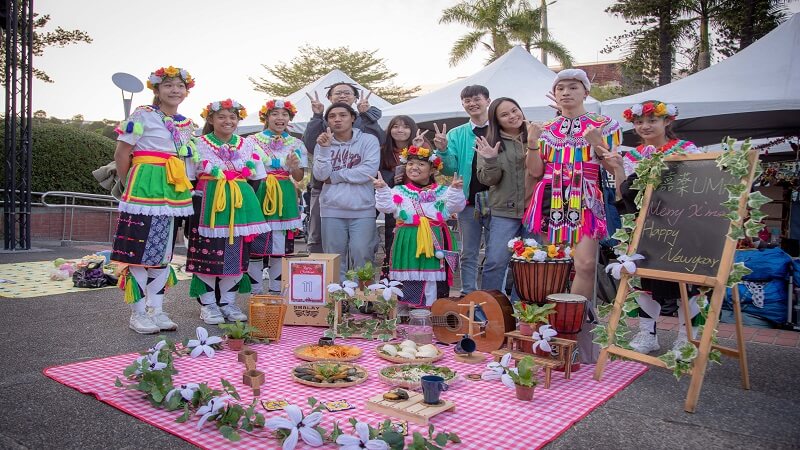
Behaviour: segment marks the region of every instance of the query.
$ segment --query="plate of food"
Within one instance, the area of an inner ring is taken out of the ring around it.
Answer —
[[[331,360],[347,362],[355,360],[361,357],[363,352],[359,347],[348,345],[330,345],[322,346],[314,344],[310,344],[300,346],[294,349],[294,355],[301,360],[310,361],[316,361]]]
[[[378,357],[396,363],[428,363],[436,361],[442,358],[445,354],[439,348],[432,344],[419,345],[413,341],[406,340],[398,344],[394,343],[388,343],[380,345],[376,348],[376,353]]]
[[[415,389],[421,387],[421,377],[425,375],[436,375],[441,376],[448,385],[452,385],[457,380],[456,375],[456,371],[444,366],[437,366],[430,364],[398,364],[385,367],[379,371],[379,377],[380,379],[390,385],[400,387],[411,389]]]
[[[359,384],[367,380],[368,374],[364,367],[348,362],[334,361],[316,361],[304,363],[294,368],[292,372],[293,379],[298,383],[316,387],[333,388],[338,388],[347,387]]]

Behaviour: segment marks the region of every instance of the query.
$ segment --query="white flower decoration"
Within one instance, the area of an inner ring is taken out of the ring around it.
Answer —
[[[385,441],[377,439],[369,440],[369,428],[367,424],[362,422],[356,422],[355,429],[357,436],[342,434],[337,438],[336,443],[340,446],[340,450],[359,450],[363,449],[374,450],[389,450],[389,446]]]
[[[538,247],[539,245],[535,239],[531,238],[528,238],[524,240],[524,244],[527,246],[534,247]]]
[[[678,108],[675,105],[671,104],[667,104],[667,114],[670,116],[677,116],[678,112]]]
[[[570,258],[571,256],[571,247],[568,246],[564,248],[565,259],[566,258]]]
[[[348,296],[353,297],[355,296],[355,290],[358,286],[358,283],[349,280],[345,280],[341,285],[334,283],[328,284],[328,292],[333,293],[337,292],[344,291]]]
[[[401,289],[402,283],[395,281],[390,281],[386,278],[383,278],[380,283],[376,283],[369,286],[368,285],[368,289],[375,291],[382,290],[382,295],[385,300],[388,301],[390,300],[393,294],[399,297],[403,297],[403,293]]]
[[[289,436],[283,441],[282,450],[290,450],[294,449],[298,442],[298,438],[302,438],[305,443],[313,447],[319,447],[324,443],[321,434],[314,427],[319,424],[322,418],[322,412],[316,412],[304,417],[300,408],[295,405],[289,405],[283,408],[288,415],[288,419],[281,417],[273,418],[266,421],[265,426],[272,431],[283,429],[290,431]]]
[[[534,261],[541,262],[545,261],[548,255],[546,251],[540,250],[535,250],[531,258]]]
[[[161,78],[153,74],[151,74],[148,78],[151,84],[155,85],[161,83]]]
[[[144,361],[146,361],[148,365],[148,371],[158,371],[163,369],[167,367],[167,364],[159,361],[158,360],[159,353],[150,353],[143,356],[138,357],[136,360],[137,365],[141,364]],[[138,368],[134,373],[134,375],[139,375],[143,372]]]
[[[188,73],[185,69],[180,69],[179,73],[181,78],[186,81]]]
[[[548,353],[552,351],[552,347],[550,346],[549,341],[558,333],[548,324],[540,326],[539,330],[533,333],[532,338],[536,340],[532,347],[534,351],[538,348]]]
[[[615,279],[620,280],[622,273],[622,269],[625,269],[627,273],[632,274],[636,272],[636,266],[634,261],[645,259],[643,255],[637,253],[632,255],[622,255],[617,258],[619,262],[608,264],[605,269],[605,273],[610,273]]]
[[[521,240],[520,239],[519,237],[516,237],[508,241],[507,245],[509,248],[513,248],[516,242]]]
[[[501,379],[501,376],[504,375],[509,368],[509,365],[512,357],[512,353],[508,353],[503,356],[499,362],[492,361],[487,364],[487,370],[482,373],[481,378],[488,381],[496,380]]]
[[[637,116],[641,116],[643,108],[642,104],[635,104],[637,105],[633,105],[631,108],[632,113]]]
[[[187,346],[189,348],[194,348],[189,355],[193,358],[198,357],[201,353],[205,353],[210,358],[214,357],[215,351],[211,346],[222,342],[221,338],[217,336],[209,337],[206,329],[202,327],[197,327],[196,332],[198,340],[189,340]]]
[[[195,415],[202,415],[198,423],[197,427],[198,431],[205,423],[208,419],[220,414],[220,409],[226,405],[227,396],[222,397],[214,397],[205,405],[198,409]]]
[[[220,103],[221,102],[216,101],[211,103],[211,110],[215,111],[219,111],[221,106]]]
[[[512,388],[510,389],[515,389],[515,384],[513,380],[509,374],[508,373],[512,372],[517,375],[518,371],[518,370],[515,366],[515,368],[509,368],[508,371],[501,376],[501,382],[507,387]]]
[[[152,347],[148,349],[148,353],[157,353],[166,345],[166,341],[162,339]]]
[[[195,392],[199,389],[199,385],[196,383],[188,383],[174,388],[168,392],[165,398],[166,401],[169,401],[171,397],[177,393],[179,393],[184,400],[189,401],[193,398]]]

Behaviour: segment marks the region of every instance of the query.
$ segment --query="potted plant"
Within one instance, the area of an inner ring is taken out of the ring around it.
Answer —
[[[534,330],[543,324],[549,324],[549,315],[553,314],[556,304],[552,303],[548,303],[543,305],[529,304],[519,301],[514,304],[514,311],[513,316],[519,320],[520,324],[520,333],[527,336],[532,336]]]
[[[258,329],[240,321],[237,321],[232,324],[222,324],[218,325],[224,332],[228,346],[231,350],[237,351],[241,350],[246,340],[250,338],[252,332],[257,332]]]
[[[363,291],[366,287],[374,282],[378,272],[376,267],[374,267],[371,261],[367,261],[364,265],[350,270],[346,272],[346,278],[350,280],[358,283],[358,288]]]
[[[508,370],[508,374],[513,382],[516,390],[516,395],[519,400],[530,401],[533,399],[534,389],[538,382],[536,375],[537,368],[531,356],[525,356],[518,362],[516,367]]]

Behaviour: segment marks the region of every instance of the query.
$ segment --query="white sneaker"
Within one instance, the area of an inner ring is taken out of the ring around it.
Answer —
[[[689,342],[686,334],[682,333],[679,333],[672,347],[673,352],[674,351],[678,351],[679,352],[682,347],[687,343]]]
[[[227,321],[235,322],[236,321],[247,321],[248,317],[241,310],[236,304],[231,303],[226,305],[221,306],[221,311]]]
[[[156,326],[158,326],[161,331],[172,331],[177,330],[177,324],[170,319],[167,314],[163,312],[152,314],[149,316]]]
[[[640,353],[647,354],[659,350],[660,346],[658,342],[657,336],[647,331],[639,331],[630,342],[631,347],[636,351]]]
[[[152,320],[146,313],[133,313],[130,318],[129,323],[130,328],[138,333],[143,334],[153,334],[158,333],[160,329]]]
[[[200,312],[200,317],[206,324],[215,325],[220,324],[225,322],[225,318],[222,314],[219,307],[215,304],[208,305],[202,305]]]

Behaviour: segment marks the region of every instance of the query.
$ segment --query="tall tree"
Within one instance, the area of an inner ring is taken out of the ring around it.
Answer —
[[[272,78],[261,77],[257,78],[249,77],[256,91],[261,91],[273,96],[284,97],[291,94],[335,69],[340,70],[365,87],[391,103],[397,103],[411,98],[420,88],[416,86],[412,87],[400,87],[391,82],[397,75],[386,67],[384,59],[376,56],[377,50],[367,51],[352,51],[348,47],[324,48],[313,46],[304,46],[299,49],[299,55],[289,62],[279,62],[272,66],[262,65]]]
[[[516,43],[521,43],[530,54],[533,48],[541,49],[541,63],[547,65],[547,56],[550,55],[558,59],[562,67],[571,67],[573,63],[572,55],[564,45],[551,39],[546,24],[546,1],[542,0],[542,5],[538,8],[532,8],[526,3],[522,3],[510,14],[505,25],[512,41]]]
[[[64,47],[67,45],[82,42],[91,43],[92,39],[86,32],[79,30],[66,30],[59,26],[52,31],[42,31],[51,19],[49,14],[41,15],[37,13],[33,13],[33,33],[32,52],[35,57],[42,56],[46,47]],[[5,83],[5,72],[6,50],[5,46],[0,46],[0,83]],[[40,80],[51,84],[53,81],[48,74],[34,65],[33,70],[34,76]],[[0,30],[0,38],[5,39],[6,30]]]
[[[791,16],[786,5],[793,0],[728,0],[723,3],[717,19],[719,26],[719,37],[716,43],[721,54],[729,56],[745,48],[768,33]]]

